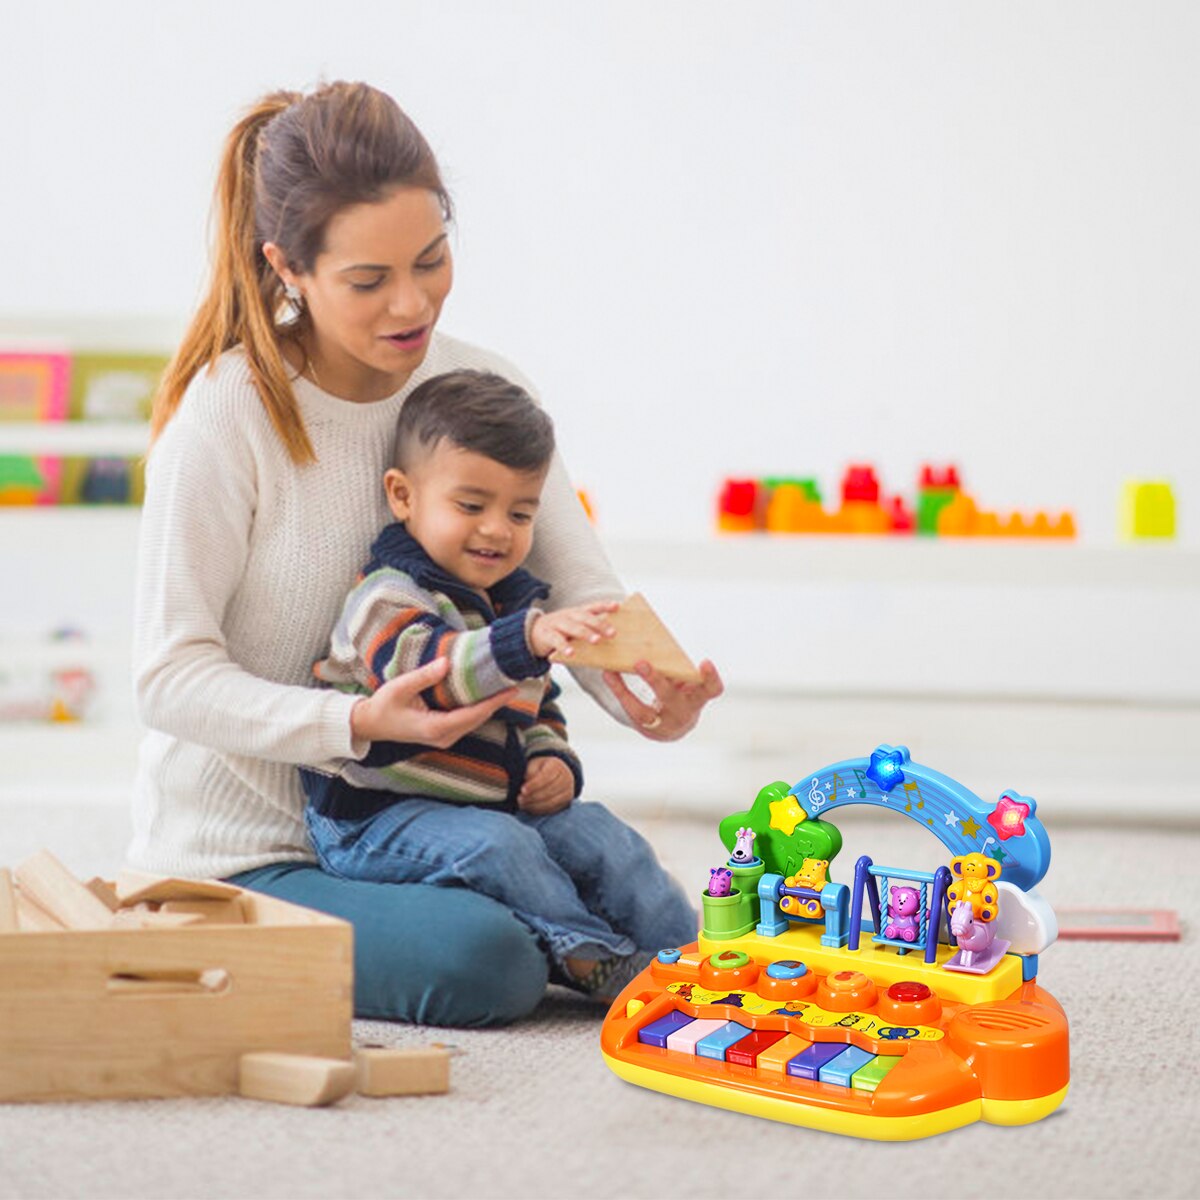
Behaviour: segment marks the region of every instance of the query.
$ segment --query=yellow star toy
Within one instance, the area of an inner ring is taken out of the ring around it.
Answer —
[[[808,818],[793,794],[782,799],[771,802],[769,806],[771,816],[770,827],[779,830],[787,836],[791,836],[797,826]]]

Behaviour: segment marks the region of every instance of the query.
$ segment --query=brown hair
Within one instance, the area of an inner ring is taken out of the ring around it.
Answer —
[[[329,221],[341,210],[354,204],[379,202],[397,187],[425,187],[437,196],[447,221],[453,212],[432,151],[418,129],[389,96],[365,84],[338,82],[323,86],[309,96],[281,90],[267,95],[249,109],[226,138],[214,196],[213,213],[215,232],[209,288],[164,376],[154,400],[151,424],[152,442],[175,414],[191,379],[203,368],[211,370],[222,353],[240,344],[244,349],[254,381],[270,419],[294,462],[304,465],[316,459],[296,403],[291,377],[279,348],[280,337],[299,338],[309,319],[305,310],[285,326],[278,321],[284,300],[283,284],[264,256],[263,243],[277,243],[294,272],[309,273],[322,250]]]
[[[443,439],[459,448],[488,457],[517,472],[542,471],[551,460],[555,446],[553,421],[520,386],[494,373],[471,370],[459,370],[434,376],[423,382],[406,398],[397,422],[395,461],[400,470],[410,470],[420,457],[433,451]]]

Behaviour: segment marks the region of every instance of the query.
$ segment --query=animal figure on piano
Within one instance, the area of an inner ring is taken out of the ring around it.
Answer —
[[[710,881],[707,894],[712,897],[723,897],[731,894],[732,871],[728,868],[711,868],[710,873]]]
[[[740,865],[752,863],[757,858],[752,847],[757,833],[751,828],[738,828],[735,845],[730,857],[731,862]]]
[[[993,923],[977,920],[971,902],[967,900],[960,900],[953,908],[950,921],[950,930],[957,940],[960,961],[964,967],[973,965],[977,957],[984,957],[992,945],[995,938],[995,931]]]
[[[805,858],[802,864],[801,870],[796,874],[785,879],[785,884],[790,887],[798,887],[820,892],[827,882],[828,860],[823,859]],[[819,919],[823,911],[819,900],[788,896],[783,896],[780,901],[780,909],[786,913]]]
[[[917,915],[920,903],[920,895],[915,888],[903,885],[891,885],[888,909],[888,920],[884,931],[887,937],[913,942],[918,937],[918,928]]]
[[[950,865],[951,873],[957,877],[948,890],[949,899],[953,904],[965,899],[971,904],[977,920],[986,922],[993,919],[998,901],[998,893],[993,881],[1000,875],[1000,862],[977,852],[952,858]]]

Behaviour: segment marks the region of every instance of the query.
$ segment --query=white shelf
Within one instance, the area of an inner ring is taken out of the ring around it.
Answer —
[[[155,315],[104,316],[77,314],[50,316],[0,314],[0,351],[52,351],[139,353],[169,353],[178,345],[184,330],[184,321]]]
[[[632,540],[611,542],[607,548],[619,571],[630,576],[702,581],[866,583],[910,582],[1016,586],[1021,588],[1114,586],[1200,589],[1200,551],[1165,541],[1094,547],[1077,541],[1052,539],[960,538],[750,534],[716,536],[677,541]]]
[[[643,590],[688,653],[716,661],[730,686],[742,692],[799,696],[896,695],[1049,700],[1200,706],[1200,643],[1195,624],[1200,607],[1200,553],[1173,544],[1094,547],[1073,543],[858,537],[822,538],[737,535],[682,542],[619,541],[609,547],[615,567],[629,586]]]
[[[0,454],[115,456],[131,457],[145,454],[149,443],[149,425],[143,422],[63,421],[59,422],[0,422]]]

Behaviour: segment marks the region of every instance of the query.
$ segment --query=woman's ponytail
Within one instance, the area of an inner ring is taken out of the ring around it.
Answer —
[[[214,196],[212,266],[208,289],[176,353],[165,372],[154,401],[151,422],[151,441],[157,438],[177,410],[190,380],[202,369],[211,369],[222,353],[241,344],[267,413],[295,463],[313,462],[316,458],[296,405],[291,378],[279,348],[276,315],[283,299],[282,284],[263,256],[256,220],[256,169],[260,134],[272,120],[302,98],[298,93],[280,91],[266,96],[247,112],[226,138]]]

